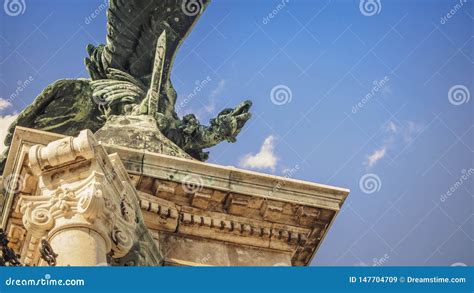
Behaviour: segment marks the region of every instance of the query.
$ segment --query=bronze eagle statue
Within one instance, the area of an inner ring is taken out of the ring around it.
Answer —
[[[59,80],[45,88],[32,104],[22,111],[10,127],[5,142],[6,147],[10,144],[15,126],[21,126],[68,135],[76,135],[84,128],[103,135],[112,135],[113,124],[125,117],[132,121],[147,119],[155,124],[160,133],[154,137],[170,147],[175,151],[165,152],[163,147],[149,149],[150,150],[183,157],[190,157],[203,161],[208,158],[208,153],[203,150],[224,141],[234,142],[241,129],[251,116],[249,112],[251,101],[245,101],[235,108],[224,109],[207,125],[201,125],[195,115],[189,114],[180,119],[175,110],[177,95],[170,78],[173,63],[178,49],[208,5],[209,0],[109,0],[107,12],[107,36],[105,44],[87,46],[88,56],[85,60],[85,65],[90,75],[90,79],[67,79]],[[131,139],[139,139],[144,136],[137,136]],[[3,169],[4,157],[0,167]]]

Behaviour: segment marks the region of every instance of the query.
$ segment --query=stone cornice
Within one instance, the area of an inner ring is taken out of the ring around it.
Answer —
[[[270,198],[283,201],[311,206],[323,207],[334,210],[339,210],[350,191],[347,189],[282,177],[265,174],[239,169],[232,167],[227,167],[178,158],[115,146],[106,146],[107,150],[118,154],[129,172],[135,174],[160,179],[169,180],[181,183],[186,176],[195,175],[201,179],[202,186],[214,189],[265,198]]]

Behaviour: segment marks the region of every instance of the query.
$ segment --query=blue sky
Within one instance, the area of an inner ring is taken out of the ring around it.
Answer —
[[[313,265],[448,265],[459,263],[474,265],[473,169],[474,157],[473,101],[469,101],[474,89],[473,1],[417,1],[375,0],[373,5],[360,5],[360,1],[226,1],[212,2],[180,50],[173,70],[172,79],[179,96],[178,103],[193,93],[198,81],[211,80],[179,110],[179,114],[195,112],[203,123],[226,107],[233,106],[246,99],[253,100],[253,115],[235,144],[224,143],[211,149],[210,162],[247,168],[278,175],[288,172],[298,179],[350,188],[351,194],[314,260]],[[55,0],[27,1],[22,15],[10,16],[1,11],[0,48],[0,113],[3,130],[10,119],[33,100],[45,86],[61,78],[88,77],[83,64],[87,43],[99,44],[105,42],[105,12],[101,7],[103,1]]]

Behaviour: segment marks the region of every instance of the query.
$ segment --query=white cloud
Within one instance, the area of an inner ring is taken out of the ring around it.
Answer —
[[[400,122],[397,124],[391,121],[383,129],[387,134],[387,136],[383,142],[383,145],[368,155],[364,164],[368,166],[369,168],[375,166],[379,161],[385,157],[389,149],[393,149],[402,144],[411,144],[416,137],[423,131],[423,127],[419,124],[412,121]]]
[[[6,136],[11,123],[16,119],[18,115],[7,115],[3,116],[0,116],[0,155],[6,148],[6,147],[3,142]]]
[[[7,108],[12,106],[12,105],[9,101],[2,98],[0,98],[0,110],[3,110]]]
[[[367,157],[367,162],[366,162],[369,167],[373,167],[377,162],[385,156],[386,152],[386,146],[383,146],[382,148],[375,150],[372,154]]]
[[[274,153],[274,147],[275,139],[273,135],[266,138],[261,147],[259,152],[255,155],[251,154],[248,154],[243,157],[240,162],[239,165],[244,168],[259,169],[271,169],[274,173],[277,163],[278,159]]]

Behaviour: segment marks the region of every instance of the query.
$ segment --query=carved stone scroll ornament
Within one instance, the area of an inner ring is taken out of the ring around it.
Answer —
[[[113,183],[113,179],[104,174],[113,174],[112,165],[104,163],[109,159],[104,151],[96,151],[97,143],[90,131],[82,131],[78,138],[65,138],[51,143],[47,146],[34,146],[29,151],[30,167],[35,175],[39,176],[39,185],[40,195],[32,196],[21,196],[20,201],[20,211],[23,215],[23,223],[26,229],[35,237],[39,239],[46,237],[59,256],[58,265],[69,265],[63,261],[66,256],[59,253],[54,245],[55,241],[61,242],[60,249],[64,249],[64,242],[71,241],[76,238],[94,242],[89,249],[97,249],[105,261],[107,253],[117,258],[127,255],[134,243],[134,235],[137,223],[135,219],[135,213],[129,200]],[[91,260],[83,265],[93,265],[95,260]],[[80,260],[73,263],[81,265]],[[82,250],[80,242],[77,247]]]
[[[77,227],[85,227],[97,232],[103,237],[106,244],[107,250],[112,250],[115,257],[119,257],[124,256],[133,245],[132,234],[134,227],[134,222],[128,222],[121,218],[120,210],[112,200],[104,198],[101,184],[94,182],[80,188],[83,189],[76,194],[73,190],[58,188],[51,196],[26,196],[22,197],[22,204],[21,211],[23,214],[23,222],[28,231],[38,238],[45,236],[48,232]],[[88,180],[93,181],[93,177]]]

